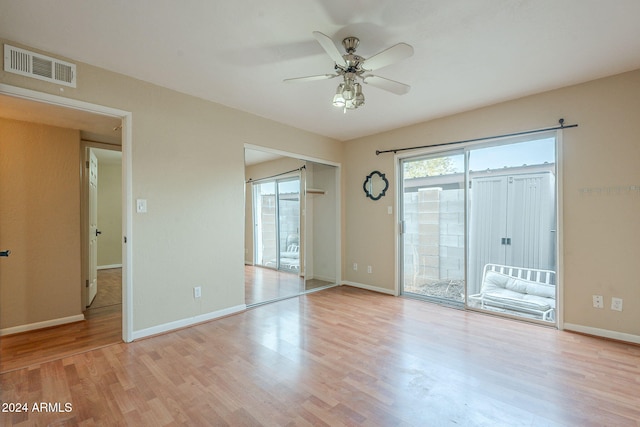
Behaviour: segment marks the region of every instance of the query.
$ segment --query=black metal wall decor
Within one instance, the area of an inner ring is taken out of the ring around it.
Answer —
[[[378,171],[374,171],[366,177],[364,182],[363,187],[366,196],[374,200],[378,200],[385,195],[386,192],[389,187],[389,181],[386,179],[385,174]]]

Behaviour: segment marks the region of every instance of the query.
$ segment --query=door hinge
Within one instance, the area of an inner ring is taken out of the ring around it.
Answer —
[[[85,285],[87,287],[89,287],[89,281],[87,278]]]
[[[127,238],[125,235],[123,238],[125,245],[127,242]]]
[[[399,222],[399,234],[401,234],[401,235],[405,233],[405,222],[404,220]]]
[[[87,159],[87,161],[85,161],[85,167],[88,169],[90,167],[90,163]]]

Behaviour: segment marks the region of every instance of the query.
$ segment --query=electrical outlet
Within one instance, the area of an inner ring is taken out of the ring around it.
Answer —
[[[194,298],[196,298],[196,299],[201,297],[201,287],[199,286],[193,288]]]
[[[372,273],[372,266],[367,266],[367,273]]]
[[[358,270],[358,265],[357,263],[353,263],[353,270],[356,271]]]
[[[593,295],[593,307],[601,309],[604,308],[604,300],[602,295]]]
[[[620,311],[622,311],[623,304],[623,300],[622,298],[612,297],[611,304],[611,310]]]

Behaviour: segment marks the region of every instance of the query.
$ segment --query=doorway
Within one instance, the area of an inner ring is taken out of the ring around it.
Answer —
[[[557,137],[554,132],[532,136],[493,141],[465,147],[455,151],[437,152],[399,159],[401,232],[400,237],[400,276],[401,293],[439,303],[547,324],[557,324],[558,283],[556,279],[557,261]]]
[[[122,136],[123,162],[123,207],[122,211],[123,225],[123,235],[131,234],[131,206],[126,200],[130,200],[131,186],[129,179],[131,172],[130,156],[132,131],[131,126],[131,113],[102,106],[7,85],[0,83],[0,116],[15,120],[21,120],[65,128],[80,129],[92,136],[113,131]],[[132,341],[131,286],[130,270],[126,267],[131,264],[132,255],[129,247],[125,245],[123,249],[122,261],[123,291],[122,301],[123,305],[120,335],[125,342]],[[23,322],[15,327],[3,328],[1,334],[15,333],[42,327],[55,326],[70,321],[65,318],[41,322]],[[86,301],[81,298],[78,300],[79,312],[83,311]],[[78,289],[85,286],[78,279]],[[20,255],[14,251],[12,257]],[[69,123],[80,123],[77,126]]]
[[[122,303],[122,285],[118,286],[117,278],[122,276],[122,155],[119,145],[107,144],[84,140],[81,145],[84,154],[83,185],[84,192],[81,212],[84,220],[83,248],[85,267],[83,271],[85,285],[82,295],[86,308],[91,309]]]
[[[403,274],[402,285],[403,293],[461,307],[465,299],[465,236],[464,232],[465,224],[464,184],[465,180],[465,155],[463,151],[407,158],[402,161],[402,198],[401,211],[403,227],[402,241],[403,257],[402,267]]]

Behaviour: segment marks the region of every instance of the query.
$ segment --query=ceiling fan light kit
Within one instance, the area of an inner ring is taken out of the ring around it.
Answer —
[[[344,83],[340,83],[337,88],[336,93],[333,98],[333,105],[345,109],[355,109],[363,105],[365,100],[361,84],[355,81],[355,79],[345,77]]]
[[[344,111],[356,109],[364,105],[365,99],[362,89],[362,85],[358,80],[375,87],[400,95],[408,93],[410,86],[396,81],[366,73],[392,64],[413,55],[413,48],[405,43],[399,43],[367,59],[355,54],[357,48],[359,44],[359,39],[355,37],[347,37],[341,42],[347,54],[341,55],[331,38],[320,32],[316,31],[312,34],[334,62],[335,74],[325,74],[313,76],[288,79],[283,80],[288,83],[329,79],[340,76],[344,79],[338,86],[332,101],[333,105],[340,108]]]

